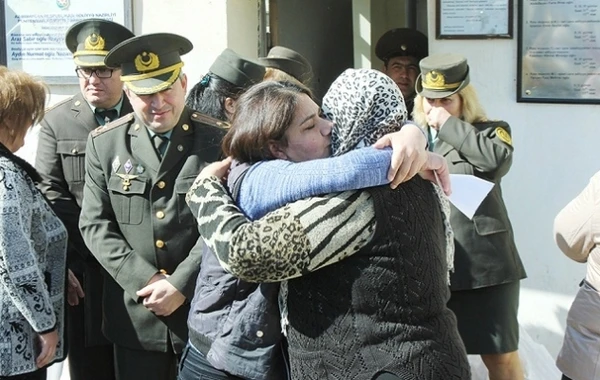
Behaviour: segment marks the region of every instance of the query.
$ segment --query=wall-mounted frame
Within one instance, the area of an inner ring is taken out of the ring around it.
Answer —
[[[99,18],[111,20],[132,29],[132,0],[0,0],[0,28],[2,32],[0,39],[0,63],[12,69],[18,69],[43,78],[46,83],[53,84],[77,84],[71,52],[65,46],[65,33],[72,24],[85,18]]]
[[[436,39],[510,39],[513,35],[513,0],[436,0]]]
[[[519,7],[518,68],[517,77],[517,102],[556,103],[575,103],[596,104],[600,102],[600,4],[595,0],[558,1],[521,0]]]

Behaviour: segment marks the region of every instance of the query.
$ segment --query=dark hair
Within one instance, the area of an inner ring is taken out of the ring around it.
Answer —
[[[186,105],[194,110],[220,120],[227,121],[228,117],[225,108],[225,100],[229,97],[236,101],[246,88],[238,87],[233,84],[210,72],[209,71],[191,90],[186,99]]]
[[[304,94],[312,98],[310,90],[300,83],[281,81],[266,81],[253,86],[248,90],[236,101],[236,109],[231,122],[231,127],[223,140],[222,147],[225,154],[241,162],[251,163],[263,160],[275,158],[270,151],[269,143],[276,142],[285,147],[287,143],[285,134],[295,116],[299,95]]]

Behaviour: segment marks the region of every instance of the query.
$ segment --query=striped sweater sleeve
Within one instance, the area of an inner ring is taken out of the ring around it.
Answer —
[[[241,279],[253,282],[276,282],[297,277],[339,261],[355,253],[371,241],[375,230],[375,215],[373,202],[368,192],[360,191],[352,191],[301,200],[276,210],[253,222],[249,221],[232,200],[217,177],[209,177],[197,181],[188,193],[186,200],[196,218],[201,236],[216,255],[224,268]]]

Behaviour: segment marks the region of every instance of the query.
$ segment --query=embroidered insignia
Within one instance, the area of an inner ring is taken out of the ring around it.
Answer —
[[[498,139],[507,144],[511,146],[512,146],[512,139],[510,135],[505,129],[501,127],[497,127],[495,130],[496,135]]]
[[[138,72],[145,72],[154,70],[160,67],[160,61],[157,54],[151,52],[147,52],[145,51],[137,55],[134,61],[135,67]]]
[[[127,174],[129,174],[133,168],[133,165],[130,159],[128,159],[126,163],[124,165],[124,169]]]
[[[93,33],[87,37],[84,42],[84,46],[85,50],[104,50],[105,48],[105,41],[103,37],[96,33]]]
[[[144,173],[145,169],[142,165],[137,165],[136,169],[136,173],[139,174],[140,174]]]
[[[112,168],[115,173],[118,171],[121,165],[119,157],[118,156],[113,160],[112,164]]]

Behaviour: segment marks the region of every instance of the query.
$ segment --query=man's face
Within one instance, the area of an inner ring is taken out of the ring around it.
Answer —
[[[415,84],[419,71],[417,58],[405,56],[399,56],[388,59],[387,65],[384,65],[384,73],[390,77],[398,86],[406,100],[413,98],[415,94]]]
[[[111,69],[104,66],[100,67],[77,67],[77,73],[79,82],[80,90],[86,101],[96,108],[110,108],[116,105],[122,97],[122,83],[120,79],[121,72],[120,69]]]
[[[173,129],[177,124],[185,106],[185,96],[187,88],[187,77],[183,75],[178,79],[168,88],[158,93],[146,95],[138,95],[127,88],[125,90],[133,109],[136,114],[144,123],[149,128],[156,133],[164,133]]]

